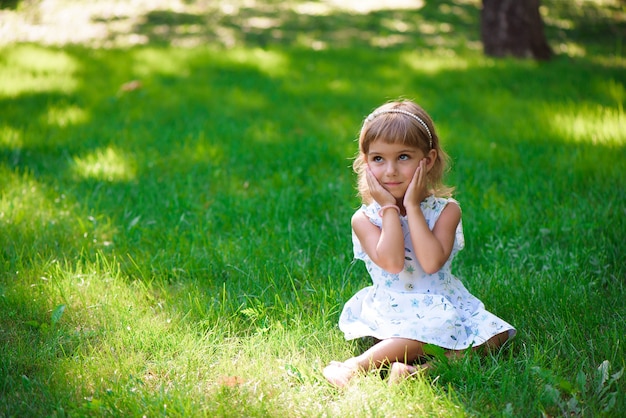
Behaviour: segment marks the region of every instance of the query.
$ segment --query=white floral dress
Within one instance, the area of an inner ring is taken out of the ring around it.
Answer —
[[[454,245],[450,257],[440,270],[433,274],[426,274],[415,257],[409,233],[407,216],[400,216],[405,244],[405,269],[398,274],[389,273],[375,264],[364,251],[353,230],[352,234],[355,258],[364,261],[373,283],[355,294],[345,305],[339,320],[339,326],[348,340],[368,336],[380,339],[399,337],[416,340],[445,348],[458,350],[480,345],[501,332],[508,331],[511,338],[517,332],[511,325],[486,310],[482,302],[471,294],[458,278],[452,275],[450,266],[455,254],[465,246],[461,221],[457,227]],[[421,203],[421,209],[431,231],[446,204],[455,200],[430,196]],[[375,202],[369,206],[364,205],[360,208],[375,226],[382,227],[382,220],[378,213],[380,205]]]

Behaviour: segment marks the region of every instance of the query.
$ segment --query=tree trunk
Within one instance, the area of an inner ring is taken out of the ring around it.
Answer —
[[[540,60],[549,60],[553,53],[545,38],[541,16],[539,12],[539,0],[483,0],[483,7],[481,13],[481,35],[485,54],[496,57],[513,56],[523,58],[532,58]]]

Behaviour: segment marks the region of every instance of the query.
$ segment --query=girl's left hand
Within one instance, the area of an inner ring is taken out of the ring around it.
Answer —
[[[405,207],[415,206],[419,206],[422,200],[426,197],[427,191],[427,159],[425,158],[419,162],[419,166],[416,170],[404,196],[403,203]]]

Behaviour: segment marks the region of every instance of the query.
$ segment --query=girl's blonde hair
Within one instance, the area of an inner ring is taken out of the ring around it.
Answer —
[[[379,107],[365,119],[359,137],[359,151],[353,163],[354,170],[357,174],[357,192],[364,204],[369,204],[373,202],[365,175],[366,159],[370,146],[374,141],[381,140],[387,143],[398,143],[418,148],[426,155],[432,148],[438,152],[435,162],[427,176],[427,186],[431,194],[440,197],[450,197],[454,189],[443,184],[443,177],[448,167],[449,157],[441,147],[432,119],[422,108],[412,101],[408,100],[401,100],[386,103]]]

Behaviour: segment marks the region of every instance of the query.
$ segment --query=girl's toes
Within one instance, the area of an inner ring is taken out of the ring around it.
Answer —
[[[333,385],[340,388],[345,387],[356,372],[356,370],[352,368],[341,362],[333,361],[327,366],[323,370],[323,374],[326,379]]]
[[[395,362],[390,366],[389,377],[389,383],[392,384],[398,383],[416,374],[422,370],[419,366],[414,366],[410,365],[400,362]]]

